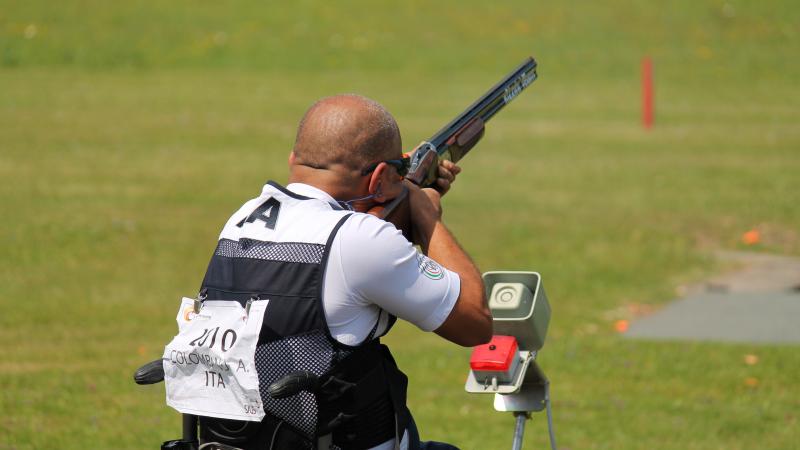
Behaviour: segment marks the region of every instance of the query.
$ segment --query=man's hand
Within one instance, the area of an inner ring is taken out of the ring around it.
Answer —
[[[436,182],[437,189],[443,196],[447,193],[454,182],[457,175],[461,172],[461,168],[456,164],[448,160],[443,160],[439,162],[438,171],[438,176]]]

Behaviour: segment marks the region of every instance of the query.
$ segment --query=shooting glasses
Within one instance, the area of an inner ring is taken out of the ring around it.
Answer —
[[[379,161],[371,164],[365,168],[361,171],[361,175],[364,176],[374,171],[380,163],[385,163],[394,167],[397,171],[400,176],[403,177],[408,173],[411,163],[410,157],[403,157],[399,159],[392,159]]]

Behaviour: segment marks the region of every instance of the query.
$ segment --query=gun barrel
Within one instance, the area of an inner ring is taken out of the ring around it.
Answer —
[[[484,136],[485,123],[522,91],[537,79],[536,62],[532,57],[528,57],[520,65],[427,141],[423,141],[413,152],[410,169],[406,176],[407,180],[421,187],[435,187],[438,171],[438,162],[442,159],[448,159],[457,162]],[[407,197],[408,191],[404,189],[403,194],[388,204],[375,206],[370,212],[380,218],[394,223],[410,241],[411,239],[411,226]]]
[[[450,137],[476,118],[480,118],[484,123],[492,118],[497,112],[514,99],[517,95],[537,78],[536,68],[538,63],[531,57],[527,57],[521,64],[453,120],[431,137],[428,142],[434,146],[439,154],[444,153],[447,148],[446,144]]]

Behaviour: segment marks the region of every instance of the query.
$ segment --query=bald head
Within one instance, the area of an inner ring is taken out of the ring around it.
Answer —
[[[325,169],[338,165],[353,171],[359,170],[369,164],[381,160],[399,157],[402,146],[398,127],[392,115],[378,103],[365,97],[351,94],[328,97],[318,101],[307,111],[300,123],[293,151],[298,164],[316,168]]]

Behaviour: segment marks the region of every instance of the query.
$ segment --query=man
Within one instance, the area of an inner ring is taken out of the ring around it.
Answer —
[[[441,221],[440,193],[432,189],[421,189],[402,179],[408,166],[402,155],[400,132],[393,117],[377,102],[353,94],[324,98],[312,106],[299,124],[295,146],[289,157],[289,183],[285,188],[271,181],[258,197],[245,203],[226,223],[202,284],[201,297],[212,300],[269,299],[256,351],[256,362],[266,418],[259,425],[201,417],[201,439],[233,445],[240,448],[327,448],[366,449],[422,448],[405,402],[407,380],[378,338],[387,333],[398,317],[462,346],[472,346],[487,342],[491,336],[491,319],[479,271]],[[414,242],[410,242],[391,224],[366,213],[375,205],[389,201],[401,192],[404,185],[408,187]],[[274,383],[299,370],[319,377],[321,385],[281,400],[266,394]],[[438,188],[446,193],[461,168],[446,161],[439,168]],[[419,253],[412,244],[419,245],[428,255]]]

